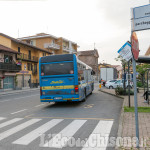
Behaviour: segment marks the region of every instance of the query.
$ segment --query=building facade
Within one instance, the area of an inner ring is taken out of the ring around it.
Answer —
[[[5,46],[1,45],[0,46],[0,89],[13,89],[15,87],[16,81],[15,83],[16,79],[15,81],[16,73],[20,71],[21,71],[21,66],[19,65],[17,65],[16,60],[16,55],[19,54],[19,53]]]
[[[48,34],[42,33],[41,33],[31,36],[20,38],[18,39],[20,40],[27,43],[28,44],[38,47],[42,49],[44,49],[54,54],[64,54],[75,53],[76,55],[77,51],[77,47],[78,47],[77,43],[73,42],[62,37],[58,37]]]
[[[93,50],[79,51],[77,55],[79,59],[91,67],[92,67],[92,68],[95,72],[97,74],[95,74],[97,77],[97,79],[99,75],[98,62],[99,55],[97,50],[95,49]]]
[[[16,75],[16,86],[20,88],[25,87],[34,86],[36,83],[36,86],[39,82],[39,69],[38,64],[39,66],[39,58],[43,56],[47,56],[52,54],[50,51],[43,49],[40,48],[29,44],[11,37],[2,33],[0,33],[0,43],[1,45],[11,49],[15,52],[16,52],[15,56],[13,56],[16,60],[16,64],[21,67],[21,71],[17,72]],[[6,70],[7,72],[7,69]]]

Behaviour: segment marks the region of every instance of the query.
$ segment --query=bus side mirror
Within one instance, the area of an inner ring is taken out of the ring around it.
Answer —
[[[92,70],[91,73],[91,75],[95,75],[95,71]]]

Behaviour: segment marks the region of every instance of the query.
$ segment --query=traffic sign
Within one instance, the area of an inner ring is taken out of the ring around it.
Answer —
[[[124,59],[127,61],[128,61],[132,58],[131,45],[129,42],[126,42],[118,51],[118,52],[123,58]]]
[[[131,38],[132,44],[131,42],[132,46],[132,53],[135,60],[138,60],[139,52],[139,44],[137,36],[135,32],[133,32],[132,35],[132,40]]]
[[[131,19],[132,31],[138,31],[150,29],[150,3],[149,5],[139,6],[141,7],[136,7],[131,9]]]

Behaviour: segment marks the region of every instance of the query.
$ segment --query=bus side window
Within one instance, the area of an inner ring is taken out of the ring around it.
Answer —
[[[91,75],[91,70],[89,68],[88,73],[88,81],[91,81],[92,80]]]
[[[78,81],[83,81],[84,79],[84,77],[83,70],[78,70]]]
[[[88,83],[88,70],[84,70],[84,78],[86,83]]]

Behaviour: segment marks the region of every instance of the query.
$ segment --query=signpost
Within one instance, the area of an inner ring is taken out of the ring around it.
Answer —
[[[132,26],[131,33],[131,48],[133,56],[132,60],[133,68],[133,73],[134,89],[134,97],[135,113],[136,130],[137,143],[136,144],[138,149],[139,147],[139,132],[138,115],[138,110],[137,97],[137,93],[136,76],[136,64],[135,60],[137,60],[139,55],[139,46],[138,39],[136,35],[135,31],[138,31],[150,29],[150,4],[148,5],[132,8],[131,11],[132,18],[131,16],[132,23],[131,21]]]
[[[150,29],[150,5],[146,5],[144,6],[136,7],[131,9],[131,14],[132,16],[131,15],[132,24],[131,22],[132,26],[132,31],[138,31],[143,30]]]
[[[137,37],[135,32],[132,32],[131,39],[131,49],[133,56],[132,60],[133,70],[133,75],[134,91],[134,100],[135,114],[135,118],[136,134],[136,139],[137,137],[136,145],[138,149],[139,147],[139,130],[138,115],[138,110],[137,95],[137,89],[136,74],[136,61],[134,60],[137,60],[139,55],[139,45]]]
[[[148,5],[132,8],[131,11],[131,30],[131,46],[130,48],[129,43],[125,43],[121,49],[118,52],[123,58],[124,59],[129,62],[129,60],[132,58],[133,72],[134,91],[134,99],[135,113],[135,117],[136,135],[137,140],[136,143],[136,147],[139,148],[139,131],[138,114],[138,110],[137,95],[137,91],[136,74],[136,61],[134,60],[137,60],[139,55],[139,46],[138,39],[136,35],[135,31],[138,31],[150,29],[150,4]],[[131,54],[129,49],[131,49]],[[128,67],[129,65],[129,63],[128,62]],[[129,69],[128,72],[129,74]],[[133,58],[132,56],[133,54]]]

